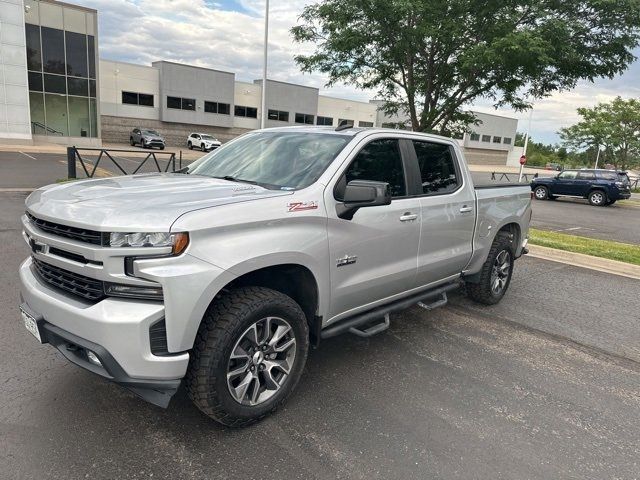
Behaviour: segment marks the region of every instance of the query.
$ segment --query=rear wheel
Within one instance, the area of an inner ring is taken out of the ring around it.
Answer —
[[[200,410],[217,421],[229,426],[242,426],[255,422],[273,411],[283,403],[296,386],[304,368],[308,350],[308,329],[305,316],[298,304],[282,293],[264,287],[243,287],[231,291],[214,300],[206,313],[195,342],[185,382],[189,396]]]
[[[608,203],[607,197],[605,192],[601,190],[594,190],[588,194],[588,199],[589,203],[594,206],[604,206]]]
[[[479,303],[490,305],[498,303],[505,294],[509,286],[512,276],[514,261],[514,252],[512,239],[510,234],[506,232],[498,232],[489,252],[489,254],[481,270],[478,283],[468,283],[466,287],[469,297]]]
[[[543,186],[536,186],[534,190],[534,195],[537,200],[545,200],[549,198],[549,191],[547,187]]]

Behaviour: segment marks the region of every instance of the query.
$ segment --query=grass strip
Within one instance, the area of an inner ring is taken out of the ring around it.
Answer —
[[[531,244],[594,256],[619,261],[636,265],[640,265],[640,245],[627,244],[613,241],[595,239],[556,232],[533,229],[529,229],[529,241]]]

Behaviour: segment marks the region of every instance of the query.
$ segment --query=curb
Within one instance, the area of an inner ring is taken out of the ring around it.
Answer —
[[[535,245],[529,244],[528,247],[529,251],[528,255],[533,257],[556,262],[621,276],[638,280],[640,280],[640,266],[618,261],[577,253]]]

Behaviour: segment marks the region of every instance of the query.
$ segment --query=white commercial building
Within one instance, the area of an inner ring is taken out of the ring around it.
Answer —
[[[51,142],[81,146],[128,142],[130,131],[136,127],[154,128],[164,135],[169,146],[183,146],[190,132],[210,133],[223,141],[259,127],[262,81],[238,81],[235,73],[159,60],[151,65],[139,65],[98,58],[98,11],[54,0],[0,0],[0,142]],[[336,127],[345,121],[359,127],[389,126],[410,128],[403,116],[389,117],[379,110],[380,101],[361,102],[321,95],[318,88],[268,79],[266,89],[267,127],[287,125],[323,125]],[[509,155],[514,156],[513,144],[518,121],[508,117],[475,112],[480,123],[460,141],[470,163],[506,164]]]

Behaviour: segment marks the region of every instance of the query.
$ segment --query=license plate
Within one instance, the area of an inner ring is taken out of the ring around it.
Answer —
[[[36,320],[28,313],[21,308],[20,307],[21,314],[25,327],[38,341],[42,343],[42,342],[38,326]]]

